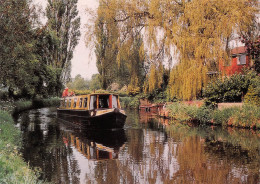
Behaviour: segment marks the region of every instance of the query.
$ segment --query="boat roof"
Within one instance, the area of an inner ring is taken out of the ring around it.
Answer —
[[[84,97],[94,95],[114,95],[118,96],[118,94],[110,93],[91,93],[89,94],[78,95],[72,96],[61,97],[64,98],[71,98],[80,97]]]

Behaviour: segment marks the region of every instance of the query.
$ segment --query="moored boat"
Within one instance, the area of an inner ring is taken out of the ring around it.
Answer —
[[[81,126],[94,128],[101,129],[106,129],[123,128],[126,118],[127,117],[124,110],[122,110],[120,104],[118,95],[106,93],[98,94],[100,93],[94,93],[88,95],[70,96],[66,96],[61,98],[60,106],[57,109],[58,117],[68,120],[71,118],[77,119],[77,123]]]

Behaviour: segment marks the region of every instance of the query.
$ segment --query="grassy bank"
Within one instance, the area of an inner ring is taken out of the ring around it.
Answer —
[[[10,114],[17,113],[27,110],[38,108],[49,107],[54,106],[58,106],[60,102],[60,99],[57,97],[52,97],[54,98],[44,99],[24,100],[14,101],[16,102],[12,101],[8,100],[9,101],[0,101],[0,110],[3,110],[9,112]]]
[[[222,110],[215,109],[215,110],[210,109],[205,106],[199,107],[186,105],[181,103],[174,103],[168,106],[169,111],[169,116],[173,119],[177,120],[178,121],[185,122],[194,121],[205,124],[210,124],[226,126],[232,126],[236,127],[256,129],[260,129],[260,107],[259,107],[255,105],[243,105],[242,108],[235,107],[231,108],[227,108]]]
[[[11,114],[16,113],[35,108],[38,108],[54,106],[58,106],[59,102],[59,98],[51,98],[49,99],[36,99],[32,101],[21,100],[14,102],[9,100],[7,101],[0,101],[0,183],[11,183],[28,184],[43,183],[37,179],[40,172],[31,170],[27,164],[22,158],[22,157],[19,153],[21,146],[21,138],[20,131],[16,128],[15,128],[13,120]]]
[[[16,127],[15,129],[14,123],[11,116],[8,112],[0,111],[0,183],[15,183],[28,184],[43,183],[39,181],[38,180],[38,172],[36,171],[31,170],[28,166],[24,161],[19,153],[19,149],[21,148],[21,137],[20,132]]]

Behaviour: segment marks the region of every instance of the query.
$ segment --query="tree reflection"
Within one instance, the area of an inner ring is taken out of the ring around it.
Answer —
[[[253,132],[248,130],[232,129],[225,129],[214,127],[194,127],[174,122],[169,122],[170,126],[167,125],[164,120],[142,116],[141,121],[139,114],[128,112],[129,118],[126,123],[128,128],[119,134],[118,138],[112,138],[108,134],[97,132],[88,133],[65,127],[64,127],[53,119],[49,120],[42,118],[42,114],[26,116],[24,120],[28,122],[35,123],[31,129],[26,122],[22,123],[24,131],[24,146],[23,151],[25,159],[33,166],[40,167],[43,171],[42,178],[53,183],[259,183],[260,155],[259,132]]]

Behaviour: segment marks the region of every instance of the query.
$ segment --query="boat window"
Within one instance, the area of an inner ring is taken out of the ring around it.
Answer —
[[[90,105],[89,110],[91,110],[96,109],[97,103],[97,97],[98,96],[94,95],[90,97]]]
[[[112,98],[112,108],[118,108],[118,96],[113,95]]]
[[[60,107],[63,107],[63,102],[65,101],[61,100],[60,101]]]
[[[80,98],[79,106],[81,109],[82,105],[83,98]]]
[[[88,107],[87,106],[88,98],[85,98],[84,101],[84,108]]]
[[[71,107],[71,99],[69,99],[68,107]]]
[[[74,98],[74,106],[73,104],[74,108],[75,108],[77,104],[77,98]]]
[[[99,95],[99,108],[109,108],[109,95]]]

